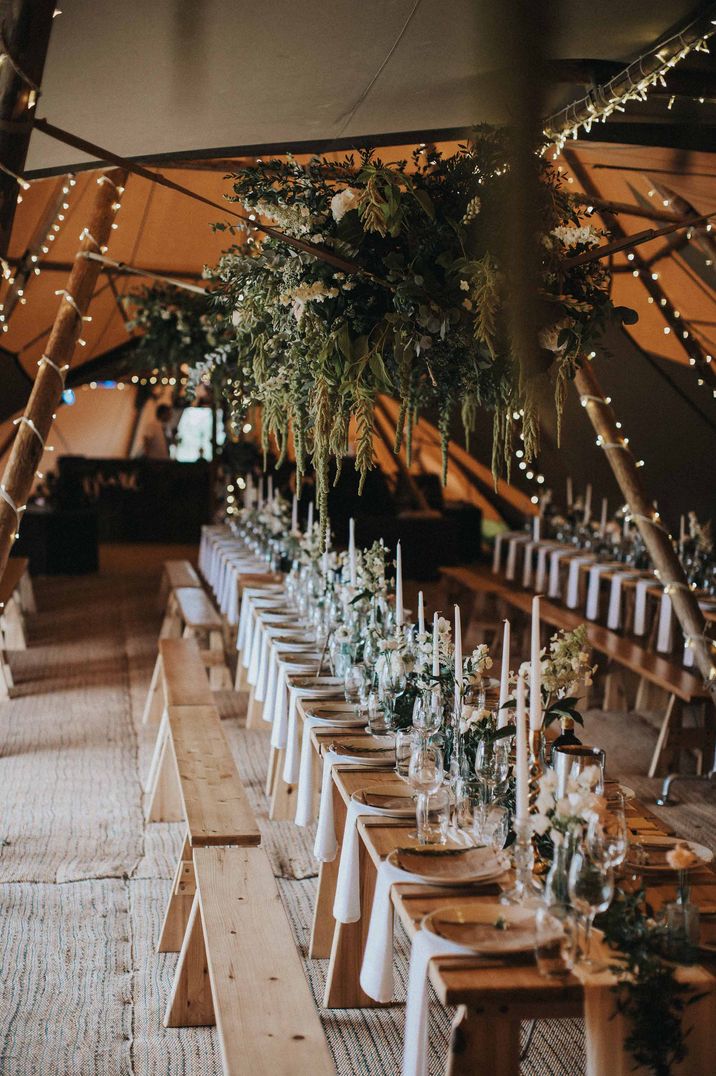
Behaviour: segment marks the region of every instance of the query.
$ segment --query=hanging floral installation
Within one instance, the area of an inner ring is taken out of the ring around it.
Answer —
[[[444,472],[451,429],[459,415],[468,441],[481,409],[493,413],[493,472],[510,471],[515,413],[521,413],[525,459],[531,458],[539,447],[535,381],[526,381],[511,347],[502,235],[509,169],[505,136],[493,128],[480,128],[473,141],[448,157],[433,149],[415,148],[411,161],[383,162],[369,149],[338,163],[316,158],[303,165],[292,158],[259,162],[232,175],[232,201],[289,235],[318,246],[354,269],[346,272],[308,251],[294,249],[275,236],[242,236],[211,272],[214,306],[224,325],[233,322],[232,344],[215,351],[215,343],[196,360],[193,335],[182,358],[207,376],[218,367],[229,401],[261,404],[265,448],[272,436],[282,458],[292,435],[299,479],[311,461],[315,470],[321,508],[325,513],[330,458],[340,461],[348,449],[350,422],[354,419],[356,466],[363,479],[373,465],[374,401],[380,392],[400,399],[394,450],[404,445],[410,459],[412,430],[421,411],[436,414],[442,442]],[[544,229],[539,238],[542,366],[552,382],[559,414],[567,381],[615,311],[610,299],[608,271],[600,260],[569,267],[565,259],[598,246],[601,234],[588,223],[549,163],[539,161]],[[235,233],[234,225],[219,223],[215,228]]]

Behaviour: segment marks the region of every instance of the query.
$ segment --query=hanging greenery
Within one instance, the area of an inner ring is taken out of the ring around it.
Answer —
[[[209,293],[202,294],[167,284],[154,284],[129,293],[122,299],[129,318],[126,324],[128,330],[138,329],[142,331],[131,359],[132,367],[138,370],[156,369],[160,371],[174,371],[185,365],[191,368],[200,367],[222,342],[229,338],[230,324],[212,308]]]
[[[262,404],[264,447],[273,436],[281,456],[292,434],[299,478],[311,461],[315,469],[321,509],[325,513],[330,458],[345,455],[352,417],[357,467],[363,480],[373,464],[373,408],[378,393],[393,393],[401,402],[394,443],[410,450],[411,431],[421,412],[437,413],[445,468],[453,419],[461,415],[467,437],[476,426],[480,410],[493,412],[493,471],[509,470],[514,437],[514,415],[521,413],[525,459],[537,451],[538,428],[534,378],[525,383],[511,350],[503,236],[509,165],[504,134],[492,128],[480,128],[473,142],[448,157],[429,147],[416,148],[410,161],[384,162],[368,150],[337,163],[316,157],[304,165],[291,158],[259,162],[234,174],[232,200],[285,233],[318,246],[356,268],[352,273],[339,270],[307,251],[294,249],[274,236],[251,234],[225,252],[213,273],[214,310],[224,326],[232,322],[231,373],[222,351],[215,352],[230,399]],[[601,234],[580,219],[580,211],[550,164],[540,159],[540,195],[544,228],[539,238],[541,323],[539,341],[545,377],[551,377],[557,408],[561,410],[565,383],[614,312],[608,292],[608,271],[600,260],[568,267],[564,260],[598,245]],[[165,317],[158,288],[150,290],[146,309],[138,303],[137,325],[147,330],[147,350],[163,342]],[[186,316],[177,311],[175,338],[185,339],[181,360],[207,373],[205,342],[184,328]],[[206,315],[197,306],[197,336],[204,332]],[[235,234],[234,225],[220,223],[214,227]]]

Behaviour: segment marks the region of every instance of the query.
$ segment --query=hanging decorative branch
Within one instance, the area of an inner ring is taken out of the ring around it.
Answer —
[[[513,414],[524,412],[521,449],[528,460],[537,450],[536,379],[522,377],[509,337],[502,237],[509,167],[504,135],[491,128],[479,128],[474,142],[448,157],[416,147],[411,162],[384,163],[367,150],[342,162],[271,160],[237,172],[233,178],[233,198],[254,221],[269,220],[284,234],[331,251],[366,268],[359,276],[342,272],[275,237],[257,232],[226,252],[212,273],[213,304],[224,330],[232,322],[230,354],[225,345],[207,359],[191,345],[192,357],[181,356],[208,378],[216,367],[234,408],[249,402],[262,404],[264,446],[273,435],[281,449],[293,431],[299,477],[311,459],[316,471],[321,505],[326,506],[329,459],[345,455],[351,416],[354,420],[356,463],[363,479],[373,464],[374,401],[379,393],[393,394],[402,401],[394,441],[399,447],[422,410],[437,412],[445,462],[453,424],[459,415],[471,430],[481,409],[494,412],[495,473],[510,464],[513,439]],[[565,268],[566,254],[592,250],[602,234],[580,219],[580,211],[549,162],[541,161],[539,194],[544,231],[540,238],[539,321],[542,367],[553,380],[558,410],[563,398],[563,385],[614,311],[608,295],[608,271],[602,263]],[[161,326],[178,302],[187,310],[190,302],[152,288],[131,302],[152,306],[151,323]],[[215,227],[233,234],[230,222]]]

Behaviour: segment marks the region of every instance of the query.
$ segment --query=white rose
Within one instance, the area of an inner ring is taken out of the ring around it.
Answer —
[[[330,206],[332,215],[335,221],[338,222],[349,212],[356,208],[360,201],[362,194],[360,190],[350,187],[348,187],[336,193],[331,200]]]

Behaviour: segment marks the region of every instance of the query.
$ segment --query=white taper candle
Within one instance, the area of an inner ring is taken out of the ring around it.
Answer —
[[[436,611],[433,618],[433,631],[432,638],[433,648],[432,671],[433,678],[439,676],[439,651],[438,612]]]
[[[349,572],[350,586],[356,587],[356,556],[355,533],[355,520],[351,517],[349,521]]]
[[[396,573],[395,596],[395,619],[397,627],[402,627],[404,621],[403,606],[403,589],[401,544],[398,540],[396,552]]]
[[[529,792],[528,759],[527,732],[525,706],[525,686],[523,676],[519,673],[516,688],[516,713],[515,717],[516,725],[516,764],[515,768],[516,784],[516,816],[518,820],[527,820],[528,814]]]
[[[509,681],[510,647],[511,628],[509,620],[504,620],[502,658],[500,684],[498,716],[497,724],[499,729],[508,724],[508,716],[507,711],[503,708],[509,697]]]
[[[463,670],[461,624],[460,607],[456,604],[454,607],[454,659],[455,689],[455,705],[458,713],[460,710],[462,692]]]
[[[530,675],[530,729],[541,729],[543,717],[542,710],[541,687],[540,628],[540,599],[537,595],[533,598],[532,605]]]
[[[418,634],[425,634],[424,598],[423,591],[421,589],[418,594]]]

